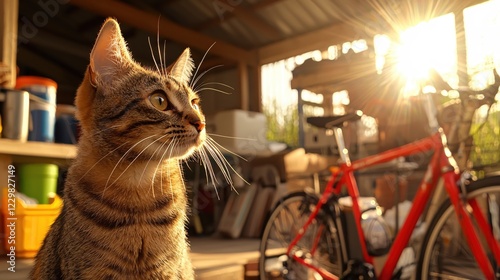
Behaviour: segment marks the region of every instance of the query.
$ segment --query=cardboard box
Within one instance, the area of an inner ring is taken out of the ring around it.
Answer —
[[[336,164],[338,159],[336,157],[326,156],[310,153],[306,153],[305,149],[301,148],[296,148],[298,149],[283,151],[270,156],[256,157],[250,163],[252,168],[263,165],[270,164],[275,166],[278,171],[281,181],[287,181],[288,179],[295,178],[298,176],[307,176],[324,170],[331,166]]]

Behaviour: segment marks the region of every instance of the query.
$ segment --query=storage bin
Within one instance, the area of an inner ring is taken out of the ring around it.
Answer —
[[[28,141],[54,142],[54,133],[56,104],[56,99],[57,83],[51,79],[33,76],[20,76],[16,81],[16,88],[28,91],[32,95],[30,98],[31,129],[28,135]]]
[[[49,203],[49,199],[54,196],[57,190],[57,183],[59,170],[57,165],[51,164],[38,163],[34,164],[22,164],[18,166],[18,173],[19,179],[18,190],[28,196],[37,200],[39,204],[45,204]]]
[[[37,205],[26,205],[22,200],[15,198],[15,209],[10,211],[9,206],[13,201],[8,201],[8,189],[3,187],[2,198],[2,204],[3,226],[5,230],[5,236],[4,245],[7,253],[11,252],[11,246],[15,246],[15,256],[22,258],[31,258],[35,256],[39,250],[48,231],[61,211],[63,203],[57,195],[51,204]],[[15,240],[15,244],[13,243],[9,244],[9,240]]]
[[[215,129],[216,135],[212,136],[216,142],[232,152],[242,155],[255,155],[260,152],[268,150],[268,142],[266,136],[267,130],[266,119],[265,115],[261,113],[242,110],[230,110],[217,113],[214,117]],[[219,135],[223,137],[215,136]]]

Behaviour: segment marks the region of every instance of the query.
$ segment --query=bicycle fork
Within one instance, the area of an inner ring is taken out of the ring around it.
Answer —
[[[472,253],[479,267],[487,279],[496,279],[494,270],[480,241],[472,221],[471,216],[473,216],[493,253],[496,263],[500,263],[500,250],[499,245],[496,241],[484,216],[476,200],[472,199],[467,202],[466,198],[462,197],[456,185],[456,176],[455,169],[449,163],[449,159],[443,154],[441,158],[449,164],[444,164],[441,166],[449,166],[448,170],[443,170],[444,186],[449,195],[450,200],[453,205],[463,232]]]
[[[301,228],[295,237],[290,244],[287,249],[287,256],[291,257],[295,261],[308,268],[313,270],[320,275],[323,279],[332,280],[338,280],[338,277],[323,269],[316,266],[307,259],[307,256],[300,254],[300,255],[296,252],[292,252],[292,250],[303,237],[305,234],[308,228],[321,210],[323,206],[327,203],[328,199],[332,192],[334,177],[329,183],[329,185],[322,195],[315,207],[315,208],[304,225]],[[322,231],[325,229],[321,227],[316,235],[310,254],[313,255],[316,250],[321,237]]]

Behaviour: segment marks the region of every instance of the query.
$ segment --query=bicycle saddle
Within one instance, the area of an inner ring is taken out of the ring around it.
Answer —
[[[334,128],[335,127],[342,127],[345,121],[346,122],[356,121],[360,119],[363,115],[362,111],[358,110],[357,111],[345,114],[346,115],[332,116],[310,117],[306,118],[307,123],[319,128],[330,129]]]

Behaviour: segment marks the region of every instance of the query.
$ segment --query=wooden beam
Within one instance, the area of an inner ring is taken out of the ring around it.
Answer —
[[[245,50],[228,43],[195,31],[182,26],[156,14],[141,10],[122,2],[115,0],[70,0],[70,3],[79,7],[103,16],[115,17],[120,21],[130,26],[155,34],[159,32],[160,36],[164,37],[185,45],[205,51],[215,42],[216,43],[211,50],[213,54],[236,61],[241,61],[251,65],[257,64],[257,59],[255,53],[250,51]]]
[[[18,0],[0,0],[0,84],[6,87],[13,88],[15,85],[17,69],[16,59],[17,53],[17,40],[18,18]],[[7,73],[4,77],[2,74],[2,63],[4,66]]]
[[[394,19],[378,10],[384,8],[382,7],[374,7],[375,11],[362,14],[349,22],[342,22],[304,34],[296,36],[264,46],[258,49],[259,64],[261,65],[274,62],[315,50],[326,50],[329,46],[359,39],[369,39],[365,37],[376,35],[378,33],[384,33],[384,30],[378,30],[367,26],[371,22],[377,19],[391,26],[395,25]],[[464,8],[485,2],[485,0],[468,0],[458,1],[450,0],[439,2],[441,4],[432,6],[432,13],[425,9],[429,7],[421,7],[419,12],[412,11],[411,6],[422,2],[415,0],[406,0],[404,13],[415,18],[417,17],[422,20],[428,20],[433,17],[437,17],[449,13],[460,13]],[[416,21],[407,20],[406,23],[399,23],[398,29]],[[359,34],[363,34],[364,38],[360,38]],[[385,24],[379,24],[380,27]]]
[[[353,29],[349,24],[341,23],[301,35],[290,38],[262,47],[258,49],[259,64],[261,65],[274,62],[312,51],[325,49],[332,45],[354,40],[354,38],[359,39],[355,37],[356,32]]]

